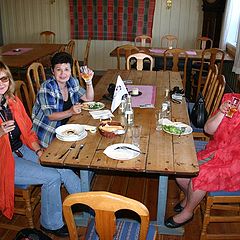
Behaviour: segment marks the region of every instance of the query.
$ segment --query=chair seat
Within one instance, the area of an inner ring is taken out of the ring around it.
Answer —
[[[114,240],[129,240],[138,239],[138,237],[140,229],[140,225],[138,222],[134,221],[124,220],[121,219],[117,220],[117,229],[116,234],[114,238]],[[99,238],[95,230],[95,224],[94,219],[92,219],[89,224],[88,227],[85,240],[98,240]],[[147,237],[146,239],[149,240],[155,239],[156,234],[156,230],[155,226],[151,225],[149,225],[149,227]]]
[[[30,185],[19,184],[15,184],[15,188],[23,189],[27,189]]]
[[[208,142],[204,141],[194,140],[194,141],[196,152],[200,151],[204,149]]]
[[[217,191],[213,192],[209,192],[208,195],[211,196],[240,196],[240,191],[229,192],[227,191]]]

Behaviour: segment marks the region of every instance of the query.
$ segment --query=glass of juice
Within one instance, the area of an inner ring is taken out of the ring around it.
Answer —
[[[238,107],[240,102],[240,99],[236,97],[232,97],[232,99],[229,110],[228,111],[226,114],[227,117],[232,118],[235,112],[237,112]]]

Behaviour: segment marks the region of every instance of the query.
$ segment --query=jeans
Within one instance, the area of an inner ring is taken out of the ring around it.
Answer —
[[[62,211],[61,189],[61,185],[63,182],[69,194],[74,193],[81,192],[81,185],[79,177],[70,169],[60,169],[42,166],[40,165],[38,156],[30,149],[25,145],[18,149],[23,153],[23,158],[19,157],[13,152],[15,163],[15,184],[30,185],[42,185],[41,190],[41,215],[40,222],[42,226],[46,228],[51,230],[55,230],[60,228],[64,225]]]

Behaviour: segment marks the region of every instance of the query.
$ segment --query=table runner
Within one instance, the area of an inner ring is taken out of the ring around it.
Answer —
[[[148,85],[126,85],[126,86],[129,92],[130,91],[134,88],[138,88],[142,95],[138,96],[132,96],[132,107],[139,107],[143,105],[147,105],[151,106],[152,104],[153,108],[156,100],[156,86]]]
[[[27,52],[32,50],[34,48],[19,48],[15,49],[12,49],[8,51],[1,54],[2,55],[8,56],[6,55],[11,56],[16,55],[20,55]],[[18,50],[20,51],[17,51]]]

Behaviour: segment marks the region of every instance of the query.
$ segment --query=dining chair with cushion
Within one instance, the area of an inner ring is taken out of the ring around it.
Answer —
[[[240,224],[240,191],[231,192],[225,191],[215,191],[213,192],[208,192],[205,198],[205,201],[202,201],[201,208],[203,208],[203,221],[201,233],[200,240],[215,239],[240,239],[240,235],[239,231],[234,233],[230,231],[231,227],[229,225],[228,231],[221,231],[215,232],[211,231],[210,224],[212,223],[216,224],[221,223],[235,223]],[[197,152],[205,148],[207,141],[194,141]],[[220,225],[217,229],[221,229]]]
[[[27,185],[15,185],[14,200],[14,215],[12,220],[8,220],[6,219],[3,223],[1,220],[0,224],[0,228],[8,229],[10,230],[19,231],[24,228],[32,228],[36,227],[34,224],[34,211],[37,206],[40,202],[41,197],[40,196],[40,188],[39,186]],[[21,221],[21,223],[19,224],[15,222],[13,224],[14,218],[16,215],[21,215],[26,217],[26,221]]]
[[[200,66],[199,70],[195,67],[192,71],[192,85],[191,94],[193,98],[197,97],[202,88],[203,88],[210,65],[211,67],[215,64],[217,64],[218,68],[218,74],[221,74],[222,72],[223,65],[224,59],[225,54],[224,51],[218,48],[212,48],[210,49],[206,49],[202,52],[202,56]]]
[[[44,31],[40,33],[40,38],[42,43],[49,43],[47,44],[55,43],[55,33],[51,31]]]
[[[183,78],[182,76],[183,82],[183,87],[185,90],[186,86],[187,75],[188,61],[188,55],[185,51],[184,49],[176,48],[172,49],[168,49],[164,51],[164,71],[169,70],[171,70],[175,72],[183,72]]]
[[[95,217],[90,219],[84,239],[91,240],[99,239],[102,240],[110,240],[114,239],[123,240],[130,240],[134,239],[147,240],[156,238],[156,230],[155,226],[149,224],[149,211],[143,204],[138,201],[119,195],[107,192],[100,191],[84,192],[72,194],[66,197],[63,203],[63,212],[68,228],[71,240],[78,240],[78,235],[71,207],[76,204],[80,204],[89,207],[94,213]],[[136,217],[138,221],[132,220],[127,220],[128,217],[127,212],[132,216]],[[124,211],[124,218],[116,218],[116,213],[118,216],[123,209]]]
[[[130,70],[131,68],[131,61],[132,59],[136,59],[136,69],[139,70],[143,70],[144,66],[145,63],[145,67],[147,63],[149,66],[149,70],[152,71],[153,65],[153,59],[150,55],[143,53],[134,53],[136,54],[132,54],[128,56],[127,61],[127,70]]]
[[[164,35],[161,39],[161,48],[169,48],[167,49],[177,48],[178,46],[178,38],[176,36],[168,34],[169,35]]]
[[[29,92],[30,100],[31,98],[31,103],[33,104],[35,103],[36,95],[38,91],[40,88],[41,83],[46,80],[46,76],[43,65],[41,63],[33,62],[27,69],[27,77],[26,75],[27,80],[27,84]]]
[[[18,80],[16,80],[15,83],[15,94],[22,102],[23,103],[26,110],[29,116],[31,117],[32,111],[32,107],[33,107],[31,99],[30,99],[28,91],[27,86],[24,81]]]
[[[150,36],[144,35],[139,35],[141,36],[136,36],[135,39],[135,46],[140,46],[145,47],[147,46],[151,47],[152,45],[152,38]]]
[[[123,45],[118,47],[117,50],[117,68],[120,69],[121,69],[121,56],[125,55],[125,69],[127,69],[127,66],[126,65],[128,56],[134,53],[140,52],[139,51],[139,49],[135,46],[127,44],[128,45]]]

